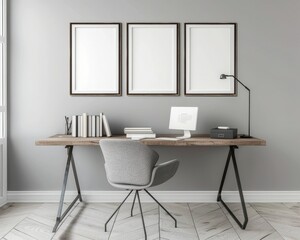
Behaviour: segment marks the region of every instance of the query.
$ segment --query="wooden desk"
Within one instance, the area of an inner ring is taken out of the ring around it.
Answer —
[[[181,140],[177,141],[156,139],[148,139],[140,140],[143,144],[154,146],[224,146],[233,146],[231,145],[238,146],[266,146],[266,141],[261,139],[255,138],[251,138],[221,139],[214,139],[210,138],[208,134],[202,134],[200,135],[193,135],[193,137],[189,139]],[[93,145],[98,146],[100,140],[107,137],[95,138],[96,137],[90,138],[74,137],[67,135],[58,134],[48,138],[39,140],[36,141],[36,145],[41,146],[82,146]],[[117,136],[113,136],[108,139],[125,139],[125,135],[121,135]],[[162,135],[165,137],[173,137],[176,135]]]
[[[212,139],[206,134],[201,135],[194,135],[192,138],[178,141],[155,139],[148,139],[140,140],[140,142],[150,146],[184,147],[195,146],[229,147],[229,150],[224,170],[219,189],[217,197],[217,201],[222,203],[233,218],[242,229],[246,228],[248,221],[248,217],[243,194],[242,188],[235,156],[235,150],[240,146],[266,146],[266,141],[261,139],[255,138],[219,139]],[[48,138],[35,141],[37,146],[64,146],[67,150],[67,160],[61,194],[56,223],[52,232],[56,232],[58,226],[76,202],[78,200],[82,201],[82,197],[73,154],[73,146],[99,146],[99,141],[105,138],[83,138],[81,137],[77,138],[67,135],[58,134]],[[244,222],[241,223],[222,199],[222,192],[230,160],[232,160],[239,193],[244,215]],[[73,170],[74,176],[78,194],[77,196],[65,211],[63,214],[62,210],[69,171],[71,163]],[[119,136],[113,136],[109,139],[125,139],[124,134]],[[166,137],[172,137],[171,135]]]

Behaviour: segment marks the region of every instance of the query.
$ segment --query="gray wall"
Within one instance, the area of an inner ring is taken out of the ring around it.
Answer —
[[[300,40],[299,16],[300,1],[260,0],[244,1],[232,0],[105,0],[9,0],[9,87],[8,91],[9,109],[8,150],[8,190],[60,190],[65,160],[65,151],[63,147],[35,147],[35,140],[64,131],[64,116],[86,112],[93,114],[104,111],[109,119],[113,133],[121,133],[125,126],[152,126],[156,133],[168,133],[169,110],[171,106],[199,106],[198,132],[203,133],[218,125],[227,125],[237,127],[242,133],[247,130],[247,95],[241,87],[238,97],[185,97],[181,88],[181,95],[176,97],[140,97],[126,96],[125,81],[125,32],[126,22],[179,22],[183,31],[183,22],[238,22],[238,76],[253,91],[252,112],[252,135],[267,139],[267,147],[241,147],[237,154],[244,190],[300,190],[299,157],[300,112],[299,108],[300,96],[299,92]],[[123,22],[123,97],[73,97],[69,95],[69,22]],[[155,189],[159,190],[217,190],[227,153],[227,148],[171,148],[155,147],[163,160],[177,158],[182,161],[177,175],[169,182]],[[96,147],[77,147],[74,151],[83,190],[113,190],[106,181],[100,149]],[[236,189],[232,176],[227,182],[226,189]],[[181,86],[183,85],[183,57],[181,61]],[[183,56],[183,35],[181,34],[181,55]]]

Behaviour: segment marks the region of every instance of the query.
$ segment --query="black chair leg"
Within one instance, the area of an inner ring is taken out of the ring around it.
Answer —
[[[107,225],[112,218],[124,203],[130,195],[131,194],[133,190],[132,189],[123,201],[118,207],[107,221],[105,224],[105,233],[107,230]]]
[[[137,196],[136,191],[135,193],[132,205],[131,210],[131,218],[133,215],[133,211],[136,199],[136,194]]]
[[[177,228],[177,219],[176,221],[175,217],[171,216],[173,215],[169,213],[156,199],[145,189],[144,190],[157,204],[171,217],[175,222],[175,228]]]
[[[133,211],[136,199],[137,197],[138,201],[139,207],[141,214],[141,216],[143,227],[145,238],[145,240],[147,240],[147,235],[144,218],[141,203],[139,193],[140,190],[135,190],[134,200],[133,201],[131,209],[131,216],[133,216]],[[163,209],[174,221],[175,223],[175,228],[177,228],[177,221],[168,210],[158,202],[146,189],[142,189]],[[118,207],[107,221],[105,224],[105,233],[107,230],[107,225],[112,218],[117,212],[121,207],[133,191],[132,189],[122,202]]]
[[[138,199],[139,206],[141,214],[141,215],[143,226],[145,238],[145,240],[147,240],[147,236],[145,224],[143,215],[142,208],[140,200],[140,197],[138,191],[140,190],[136,190],[136,194]]]

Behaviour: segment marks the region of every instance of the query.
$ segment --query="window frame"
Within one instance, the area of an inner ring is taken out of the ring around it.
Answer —
[[[3,186],[0,186],[1,190],[0,191],[0,206],[4,205],[7,201],[7,0],[1,0],[2,4],[2,16],[0,15],[2,18],[2,35],[0,35],[0,44],[2,44],[2,105],[0,105],[0,114],[2,114],[2,123],[0,122],[2,130],[2,136],[0,136],[0,145],[2,145],[2,156],[0,156],[0,170],[3,169],[0,173],[0,177],[1,179],[0,184]],[[2,159],[2,164],[1,162]]]

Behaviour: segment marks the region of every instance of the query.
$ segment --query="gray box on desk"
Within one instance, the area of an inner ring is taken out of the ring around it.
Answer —
[[[214,129],[211,129],[210,133],[210,137],[212,138],[221,139],[232,139],[237,138],[237,130],[236,128],[224,129],[212,128]]]

